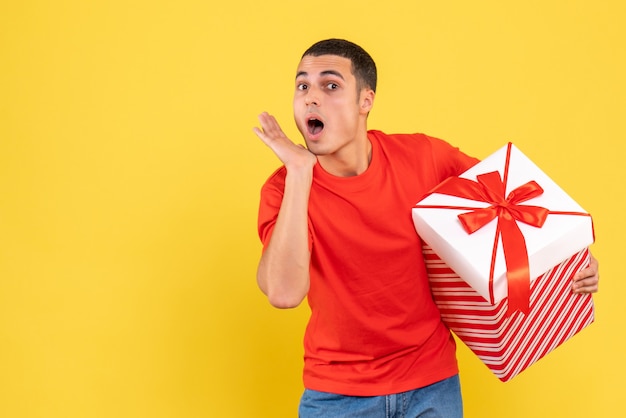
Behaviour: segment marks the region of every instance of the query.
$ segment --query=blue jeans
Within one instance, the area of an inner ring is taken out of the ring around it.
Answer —
[[[463,411],[459,377],[456,375],[449,378],[425,387],[410,391],[391,395],[367,397],[345,396],[306,389],[302,396],[299,408],[299,418],[436,418],[463,418]]]

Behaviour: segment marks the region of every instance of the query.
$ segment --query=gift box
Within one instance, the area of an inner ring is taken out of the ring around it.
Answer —
[[[508,316],[507,298],[495,304],[488,302],[463,280],[438,257],[426,244],[423,251],[433,296],[444,322],[464,344],[468,346],[501,381],[506,382],[526,369],[594,321],[594,307],[591,294],[572,294],[571,289],[571,277],[579,270],[588,264],[589,254],[587,248],[535,279],[531,285],[529,314],[523,314],[520,310]]]
[[[593,321],[593,302],[590,295],[576,295],[571,292],[572,279],[576,272],[588,265],[588,247],[594,240],[591,216],[511,143],[505,146],[458,177],[449,178],[430,192],[412,210],[415,227],[424,242],[430,245],[425,254],[434,299],[439,307],[444,321],[467,346],[503,381],[509,380]]]

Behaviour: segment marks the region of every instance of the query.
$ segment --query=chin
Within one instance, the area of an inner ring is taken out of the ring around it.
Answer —
[[[308,140],[305,140],[305,142],[307,150],[317,156],[322,155],[322,153],[319,144],[316,143]]]

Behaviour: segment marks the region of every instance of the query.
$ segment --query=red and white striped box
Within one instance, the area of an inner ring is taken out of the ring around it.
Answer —
[[[511,379],[543,357],[594,321],[594,306],[591,294],[573,294],[571,290],[572,279],[576,272],[589,264],[589,252],[586,248],[532,281],[530,293],[530,308],[527,314],[517,311],[507,316],[507,297],[496,304],[488,302],[453,271],[429,246],[425,245],[423,251],[433,296],[444,322],[482,361],[503,383]]]

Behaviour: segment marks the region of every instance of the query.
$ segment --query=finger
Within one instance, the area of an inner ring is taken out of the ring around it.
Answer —
[[[586,278],[591,277],[596,275],[596,271],[595,271],[589,267],[586,268],[576,273],[573,279],[575,282],[578,281],[582,280]]]
[[[264,133],[266,134],[268,138],[284,138],[285,134],[280,126],[274,116],[271,115],[264,111],[258,118]]]
[[[586,293],[594,293],[598,292],[599,288],[599,281],[596,276],[591,278],[583,279],[572,283],[571,289],[573,293],[577,294]]]
[[[286,165],[291,161],[299,161],[302,155],[301,153],[303,149],[306,150],[306,148],[299,146],[286,136],[275,118],[266,112],[264,112],[258,116],[262,128],[254,127],[253,129],[254,133],[271,149],[282,162]]]
[[[573,293],[577,294],[590,293],[594,293],[598,292],[599,284],[597,280],[589,279],[585,279],[574,283],[572,289]]]
[[[588,267],[580,271],[575,275],[574,280],[575,281],[587,278],[588,277],[599,276],[598,271],[598,265],[597,261],[593,258],[592,258]]]
[[[257,127],[253,127],[253,132],[264,142],[266,142],[266,136],[264,132],[260,129]]]
[[[271,147],[274,142],[281,139],[286,139],[286,137],[282,131],[275,118],[266,112],[265,112],[257,116],[262,128],[257,127],[253,127],[253,132],[267,145]]]

